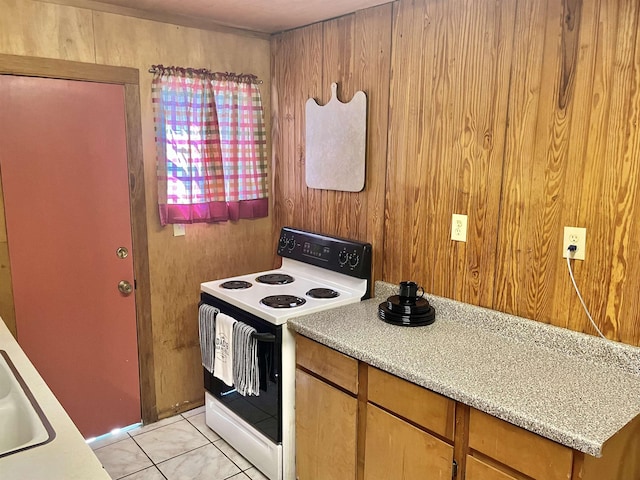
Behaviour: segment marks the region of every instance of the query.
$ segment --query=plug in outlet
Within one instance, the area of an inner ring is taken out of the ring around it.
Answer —
[[[467,215],[457,214],[453,214],[452,217],[451,240],[457,241],[466,242],[467,236]]]
[[[568,258],[579,260],[584,260],[586,251],[586,228],[576,227],[570,227],[564,226],[563,251],[563,258]],[[568,251],[570,245],[574,245],[578,248],[573,252]]]

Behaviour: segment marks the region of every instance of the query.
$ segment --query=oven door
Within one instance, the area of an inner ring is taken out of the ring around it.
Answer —
[[[277,326],[243,310],[206,293],[201,292],[201,303],[213,306],[223,313],[256,329],[258,342],[258,360],[260,375],[260,391],[258,396],[241,396],[233,386],[229,386],[204,369],[204,387],[211,395],[248,424],[276,443],[282,443],[282,393],[281,374],[282,326]]]

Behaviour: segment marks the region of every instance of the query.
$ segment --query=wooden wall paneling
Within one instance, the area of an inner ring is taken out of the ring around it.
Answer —
[[[305,29],[304,42],[306,49],[302,51],[297,51],[301,68],[298,85],[294,85],[295,94],[292,98],[294,102],[294,116],[296,120],[295,140],[295,177],[291,179],[296,191],[296,202],[300,208],[297,220],[303,229],[331,234],[331,231],[323,230],[322,219],[331,213],[325,210],[322,200],[324,191],[307,188],[306,183],[306,101],[310,98],[320,99],[322,95],[323,63],[323,45],[324,33],[322,24],[317,24]]]
[[[278,35],[272,40],[272,60],[274,80],[274,95],[278,107],[274,114],[278,123],[273,142],[279,149],[274,155],[274,189],[277,193],[275,211],[275,237],[281,226],[288,225],[371,242],[374,248],[373,277],[378,279],[382,278],[383,222],[389,71],[390,53],[391,5],[383,5],[333,20]],[[308,98],[315,98],[321,106],[329,102],[331,82],[339,83],[338,94],[341,101],[349,101],[357,90],[364,90],[368,99],[368,122],[366,182],[364,191],[355,193],[310,189],[305,184],[305,103]]]
[[[596,320],[609,338],[639,344],[638,314],[629,302],[629,296],[638,290],[640,269],[627,259],[638,257],[638,242],[631,242],[640,226],[633,220],[637,201],[639,166],[636,153],[638,134],[636,123],[638,77],[636,69],[638,7],[634,2],[624,1],[518,3],[518,21],[514,54],[500,230],[494,308],[580,331],[594,333],[571,285],[562,251],[562,226],[585,226],[588,232],[587,260],[572,262],[578,282]]]
[[[603,332],[610,338],[640,346],[640,313],[637,307],[637,293],[640,286],[640,268],[636,265],[640,254],[638,237],[640,226],[636,218],[640,208],[639,188],[640,168],[640,37],[638,33],[640,26],[640,6],[638,2],[624,1],[619,4],[618,35],[613,65],[614,70],[608,127],[605,134],[608,142],[606,159],[608,164],[604,171],[605,195],[602,199],[607,207],[605,220],[611,228],[611,267],[608,290],[606,319]]]
[[[90,10],[54,5],[33,1],[0,0],[0,11],[4,12],[0,17],[0,52],[26,56],[54,58],[84,62],[95,62],[95,49],[93,39],[93,28]]]
[[[431,216],[434,209],[433,191],[425,186],[424,193],[428,196],[424,206],[415,201],[416,191],[421,180],[414,167],[422,162],[418,154],[419,140],[423,131],[430,129],[425,120],[429,115],[432,102],[423,103],[422,97],[433,90],[432,80],[436,75],[426,74],[424,64],[435,57],[435,42],[430,30],[426,31],[424,7],[424,2],[396,2],[393,9],[392,48],[389,108],[388,163],[387,168],[384,243],[383,276],[385,280],[392,282],[411,279],[420,282],[429,291],[433,281],[433,254],[421,251],[419,259],[416,247],[423,248],[431,241]],[[413,224],[416,215],[419,222],[418,238],[413,238]],[[430,11],[429,24],[439,25],[440,20]],[[420,276],[416,276],[412,266],[421,264]]]
[[[502,193],[495,279],[494,308],[510,313],[525,315],[520,303],[527,292],[526,288],[535,239],[528,229],[529,218],[538,206],[528,204],[532,190],[534,138],[532,132],[536,131],[538,107],[540,96],[547,1],[539,0],[531,2],[518,2],[515,25],[508,112],[509,119],[505,144],[505,155],[502,182]]]
[[[338,83],[337,95],[340,102],[346,102],[351,100],[354,94],[359,88],[353,78],[355,47],[355,15],[351,14],[322,23],[324,32],[322,62],[323,68],[321,105],[327,104],[331,97],[331,83]],[[359,228],[357,219],[359,212],[353,210],[354,204],[353,200],[358,197],[360,193],[321,190],[322,202],[321,230],[327,233],[354,238],[354,233],[364,231]],[[350,175],[345,170],[344,175]]]
[[[308,98],[318,98],[320,92],[322,43],[322,24],[316,24],[311,26],[277,35],[272,40],[273,96],[277,99],[274,105],[273,115],[279,125],[278,129],[272,131],[273,143],[280,146],[280,152],[275,152],[273,169],[274,193],[274,235],[276,239],[282,226],[290,226],[310,230],[317,230],[319,224],[309,223],[306,219],[313,217],[320,218],[319,200],[312,191],[310,199],[305,182],[304,159],[305,129],[305,103]]]
[[[354,201],[361,204],[359,211],[360,220],[366,220],[366,234],[360,233],[359,240],[368,241],[372,244],[373,251],[372,272],[373,278],[378,280],[383,278],[383,260],[386,176],[389,96],[391,49],[392,3],[378,7],[356,12],[354,78],[358,88],[366,91],[368,99],[367,120],[367,157],[365,183],[365,193],[357,196]]]
[[[400,2],[395,14],[392,65],[389,162],[387,185],[387,224],[385,230],[385,250],[396,254],[385,258],[384,279],[394,282],[410,278],[424,284],[428,292],[486,306],[492,304],[493,271],[500,189],[499,182],[502,168],[505,109],[507,98],[515,1],[501,3],[458,1],[442,3],[427,0],[422,2]],[[463,213],[469,216],[468,244],[452,242],[450,236],[451,213]]]

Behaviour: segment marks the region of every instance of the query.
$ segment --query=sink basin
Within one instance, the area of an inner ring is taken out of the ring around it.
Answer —
[[[48,443],[55,438],[55,433],[29,389],[5,351],[0,349],[0,458]]]

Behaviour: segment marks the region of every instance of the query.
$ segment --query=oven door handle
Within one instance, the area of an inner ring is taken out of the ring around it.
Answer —
[[[256,340],[260,342],[271,343],[275,343],[276,337],[274,334],[268,333],[257,333],[257,332],[252,334],[252,337],[256,339]]]

